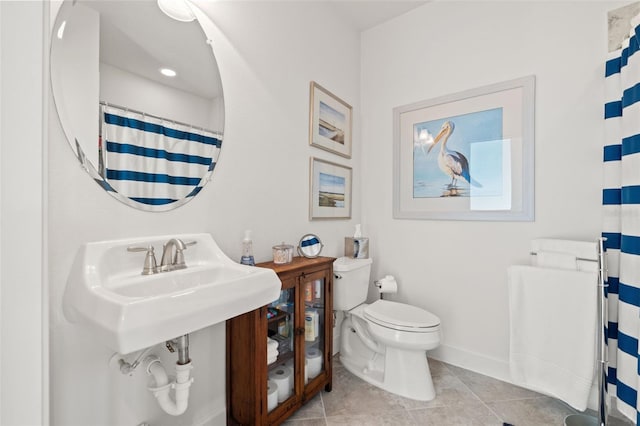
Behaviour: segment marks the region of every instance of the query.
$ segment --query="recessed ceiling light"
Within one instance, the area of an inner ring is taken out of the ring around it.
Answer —
[[[174,77],[176,76],[176,72],[174,70],[167,68],[161,68],[160,71],[160,73],[168,77]]]
[[[195,15],[192,10],[189,4],[189,0],[157,0],[158,7],[162,10],[162,12],[173,19],[183,22],[190,22],[195,20]]]

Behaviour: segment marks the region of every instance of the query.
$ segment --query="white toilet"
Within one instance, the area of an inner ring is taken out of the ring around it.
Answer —
[[[345,311],[345,318],[341,326],[340,360],[347,370],[364,380],[386,391],[411,399],[425,401],[434,400],[435,392],[426,357],[426,351],[437,347],[440,342],[440,319],[427,311],[411,305],[384,300],[379,300],[369,304],[364,303],[367,297],[372,259],[357,259],[342,257],[334,261],[334,310]]]

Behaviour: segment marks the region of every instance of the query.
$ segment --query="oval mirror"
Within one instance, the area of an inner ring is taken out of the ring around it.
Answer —
[[[307,258],[314,258],[319,256],[322,250],[323,245],[319,237],[314,234],[306,234],[300,239],[297,250],[299,254]]]
[[[120,201],[137,208],[150,211],[165,211],[180,206],[193,198],[210,179],[218,160],[223,137],[224,107],[222,88],[217,63],[200,21],[206,17],[202,12],[197,13],[198,18],[190,22],[181,22],[165,15],[154,0],[114,1],[88,1],[68,0],[63,3],[58,13],[52,35],[50,64],[52,89],[57,112],[65,134],[82,166],[99,185]]]

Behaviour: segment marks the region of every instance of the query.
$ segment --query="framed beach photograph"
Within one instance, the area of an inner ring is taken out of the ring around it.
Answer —
[[[315,82],[312,81],[310,85],[310,145],[317,147],[347,158],[351,158],[352,146],[352,107],[348,104]]]
[[[352,186],[352,169],[348,167],[316,158],[312,157],[310,161],[310,219],[346,219],[351,218],[351,210],[352,198],[351,194]]]
[[[535,76],[513,80],[394,108],[393,217],[400,219],[472,220],[503,221],[532,221],[534,217],[534,103]]]

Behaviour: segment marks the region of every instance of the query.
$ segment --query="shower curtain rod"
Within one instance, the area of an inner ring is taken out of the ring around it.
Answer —
[[[189,127],[197,130],[209,132],[214,134],[217,136],[222,136],[222,132],[216,131],[186,123],[171,119],[140,111],[130,108],[111,103],[108,103],[104,101],[100,101],[99,103],[101,106],[105,106],[117,108],[130,112],[131,112],[154,118],[171,122],[171,123]]]

